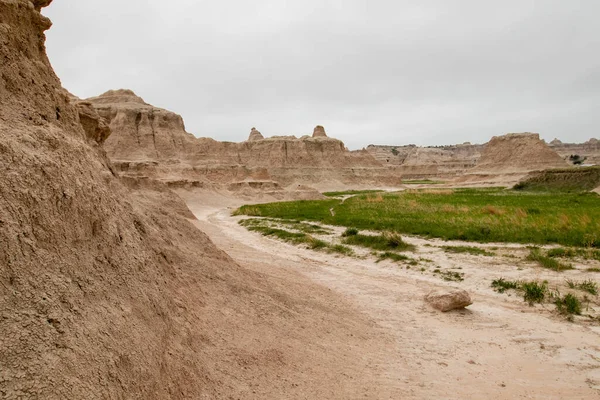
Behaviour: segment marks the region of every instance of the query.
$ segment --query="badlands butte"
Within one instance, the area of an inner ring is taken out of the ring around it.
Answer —
[[[298,185],[307,192],[312,187],[320,189],[331,189],[353,187],[401,187],[403,180],[431,178],[453,182],[502,183],[507,185],[516,182],[530,171],[572,166],[571,157],[576,155],[590,163],[600,162],[600,146],[596,138],[582,144],[564,144],[556,139],[548,145],[533,133],[509,134],[492,138],[488,143],[479,145],[465,144],[434,147],[369,145],[363,150],[349,151],[342,141],[329,137],[322,126],[317,126],[310,135],[265,137],[256,128],[252,128],[247,140],[239,143],[217,141],[211,138],[197,137],[187,132],[182,117],[172,112],[150,105],[130,90],[109,90],[100,96],[83,100],[73,99],[80,109],[96,111],[99,116],[98,125],[109,127],[111,133],[103,146],[120,176],[160,181],[171,186],[188,186],[237,189],[287,189],[298,192]]]
[[[458,264],[473,277],[463,286],[475,297],[470,309],[442,315],[422,301],[431,290],[446,290],[449,284],[428,275],[359,257],[338,257],[275,241],[246,230],[231,213],[237,206],[265,200],[319,198],[326,189],[371,188],[402,189],[409,179],[440,179],[448,185],[511,185],[534,170],[569,167],[574,161],[597,163],[599,152],[597,139],[582,144],[544,143],[537,134],[512,134],[495,137],[485,144],[432,147],[372,145],[361,151],[350,151],[318,125],[311,135],[266,137],[253,128],[247,140],[236,144],[188,134],[180,115],[149,105],[130,90],[113,90],[91,99],[79,99],[63,88],[47,57],[44,33],[52,24],[41,12],[52,0],[0,0],[0,337],[0,399],[263,399],[594,398],[600,390],[598,328],[543,314],[524,305],[522,301],[493,292],[484,281],[489,271],[519,280],[530,271],[493,257],[446,257],[435,240],[409,239],[428,257],[441,265]],[[535,271],[542,279],[562,280],[551,272]],[[508,252],[524,252],[523,247],[509,247]]]

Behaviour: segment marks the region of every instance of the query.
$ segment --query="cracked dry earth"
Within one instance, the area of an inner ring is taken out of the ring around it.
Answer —
[[[547,279],[551,282],[567,278],[593,278],[595,274],[570,270],[571,276],[532,267],[518,268],[510,257],[491,257],[456,254],[448,255],[436,250],[434,240],[409,238],[423,256],[442,267],[461,266],[466,278],[463,282],[444,282],[434,275],[422,272],[416,268],[409,270],[387,261],[377,263],[373,260],[338,256],[317,252],[278,241],[247,230],[238,224],[240,217],[231,217],[231,211],[243,202],[215,194],[181,191],[181,195],[198,219],[195,224],[210,236],[214,243],[244,267],[267,275],[282,282],[294,282],[306,278],[329,289],[341,303],[350,303],[358,317],[370,320],[374,328],[369,332],[348,332],[344,335],[373,335],[367,348],[352,348],[356,360],[369,360],[366,366],[372,375],[356,398],[391,399],[425,399],[436,398],[451,399],[480,398],[509,399],[585,399],[600,398],[600,329],[597,324],[571,323],[551,312],[551,306],[528,307],[519,296],[495,293],[490,287],[491,280],[501,277],[516,279]],[[472,294],[475,303],[464,311],[440,313],[428,307],[422,299],[430,290],[451,286],[464,288]],[[351,375],[357,373],[356,365],[347,362],[331,366]],[[319,333],[315,331],[315,340],[319,340]],[[297,329],[312,329],[303,325]],[[511,252],[510,245],[505,250]]]

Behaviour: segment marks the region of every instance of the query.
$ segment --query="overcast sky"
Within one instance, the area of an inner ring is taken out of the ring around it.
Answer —
[[[183,115],[188,132],[221,140],[243,141],[255,125],[265,136],[310,134],[317,123],[325,126],[329,136],[343,140],[351,150],[371,144],[403,144],[436,145],[466,142],[484,143],[492,136],[510,132],[539,132],[544,139],[577,142],[600,136],[600,0],[369,0],[224,0],[216,1],[194,0],[55,0],[44,12],[55,24],[47,34],[48,55],[64,86],[79,97],[93,97],[110,89],[129,88],[150,103]]]

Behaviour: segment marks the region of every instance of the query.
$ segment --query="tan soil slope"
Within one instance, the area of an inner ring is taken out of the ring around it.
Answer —
[[[322,398],[346,397],[359,392],[369,378],[369,371],[347,379],[349,368],[365,369],[366,359],[357,360],[348,350],[362,346],[370,336],[367,324],[339,302],[329,307],[330,295],[315,288],[308,293],[298,282],[290,289],[263,276],[243,270],[184,218],[190,216],[185,206],[172,193],[141,188],[132,193],[117,180],[100,146],[107,132],[100,118],[89,110],[76,110],[56,77],[45,54],[44,32],[52,23],[38,12],[52,1],[0,0],[0,166],[0,384],[0,398],[17,398],[292,398],[288,391],[300,385],[303,397]],[[340,345],[339,336],[349,329],[363,334],[349,337]],[[331,367],[333,360],[347,367],[341,371]]]
[[[485,146],[480,159],[475,170],[479,172],[483,171],[495,173],[529,171],[569,166],[564,160],[544,142],[540,139],[538,134],[530,133],[513,133],[501,136],[493,137]]]

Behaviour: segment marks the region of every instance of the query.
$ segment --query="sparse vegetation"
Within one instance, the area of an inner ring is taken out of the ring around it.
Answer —
[[[386,251],[387,250],[401,251],[414,250],[414,246],[403,241],[403,240],[399,234],[386,232],[380,235],[371,235],[359,234],[348,236],[343,240],[343,243],[349,245],[355,245],[370,248],[374,250]]]
[[[519,285],[519,289],[523,291],[524,301],[528,302],[530,306],[536,303],[542,303],[544,300],[548,291],[547,282],[542,282],[533,281],[529,282],[521,282]]]
[[[322,250],[331,253],[336,253],[349,256],[353,254],[352,248],[339,244],[333,245],[323,240],[314,237],[304,232],[294,232],[268,225],[280,222],[267,219],[247,219],[239,221],[240,225],[245,226],[248,230],[258,232],[265,236],[273,237],[286,242],[298,245],[305,244],[309,249],[316,250]],[[316,230],[314,227],[308,230]],[[297,223],[293,226],[298,227]]]
[[[600,261],[600,250],[591,248],[556,248],[548,250],[547,255],[548,257],[559,258],[573,258],[580,257],[587,260],[592,259]]]
[[[355,228],[347,228],[342,234],[343,237],[354,236],[358,235],[359,234],[359,230]]]
[[[542,303],[546,297],[548,290],[547,282],[529,281],[530,282],[516,281],[509,281],[502,278],[492,281],[491,287],[499,293],[503,293],[508,290],[513,289],[522,292],[524,300],[531,305],[535,303]]]
[[[471,246],[443,246],[441,247],[445,252],[452,253],[465,253],[473,255],[495,256],[495,254],[480,248]]]
[[[378,260],[378,262],[383,260],[385,259],[389,259],[396,262],[406,261],[410,261],[413,260],[413,259],[405,255],[388,251],[377,254]]]
[[[568,287],[572,289],[577,289],[583,291],[584,291],[593,295],[597,295],[598,293],[598,288],[597,283],[591,280],[587,280],[579,282],[569,280],[566,281]]]
[[[491,282],[493,283],[491,284],[492,288],[499,293],[503,293],[507,290],[511,289],[515,289],[515,290],[519,288],[519,282],[517,281],[508,281],[503,278],[500,278]]]
[[[559,312],[563,314],[576,315],[581,315],[582,307],[581,300],[572,294],[568,293],[564,297],[560,297],[556,298],[555,303]]]
[[[537,248],[531,248],[529,256],[528,254],[527,260],[532,261],[536,261],[539,266],[557,271],[557,272],[573,269],[572,265],[559,262],[553,258],[543,255],[541,250]]]
[[[387,231],[441,238],[447,240],[458,240],[482,242],[504,242],[542,244],[554,243],[566,246],[600,248],[600,197],[592,193],[579,194],[555,192],[551,193],[537,192],[532,193],[494,188],[479,189],[409,190],[398,193],[380,193],[355,196],[342,203],[338,200],[297,201],[246,206],[239,209],[238,214],[314,221],[364,230]],[[332,207],[335,211],[334,215],[329,211]]]
[[[445,270],[443,271],[438,268],[433,271],[435,273],[433,274],[438,274],[443,280],[448,281],[453,281],[460,282],[464,280],[464,273],[460,273],[455,271],[449,271]]]

